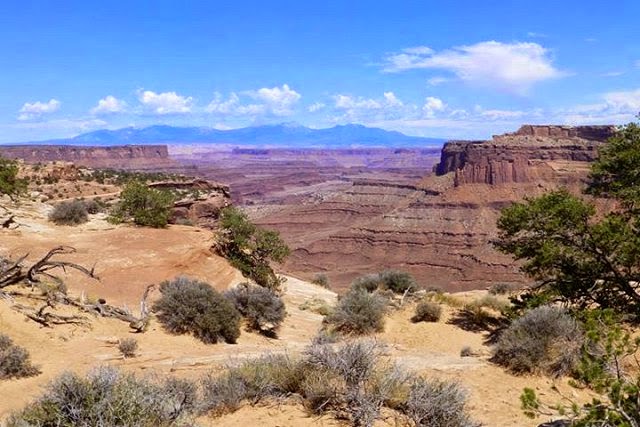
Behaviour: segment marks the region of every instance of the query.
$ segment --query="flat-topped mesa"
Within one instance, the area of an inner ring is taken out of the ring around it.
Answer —
[[[494,185],[509,183],[522,183],[555,178],[557,165],[561,164],[565,169],[569,162],[590,162],[596,159],[598,147],[607,141],[615,132],[615,126],[584,126],[524,125],[518,131],[495,136],[490,141],[452,141],[445,144],[442,150],[440,163],[435,167],[436,175],[443,175],[451,172],[455,173],[454,182],[456,186],[475,183]]]
[[[155,169],[174,166],[173,162],[169,157],[167,145],[133,145],[111,146],[83,146],[61,145],[7,145],[0,147],[0,156],[16,159],[22,159],[27,163],[34,163],[54,161],[67,161],[79,165],[97,168],[140,169]]]
[[[573,126],[551,125],[523,125],[516,132],[499,135],[493,137],[493,141],[508,140],[512,137],[519,137],[526,136],[546,138],[559,139],[575,138],[603,142],[615,134],[616,126],[608,125]]]

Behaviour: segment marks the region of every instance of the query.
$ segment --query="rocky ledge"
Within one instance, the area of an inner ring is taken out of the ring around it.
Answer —
[[[441,161],[435,168],[436,175],[443,175],[451,172],[455,173],[454,182],[456,186],[465,184],[480,183],[492,185],[511,183],[535,182],[541,179],[552,180],[556,166],[565,162],[591,162],[596,158],[598,147],[607,141],[615,132],[615,126],[582,126],[524,125],[517,132],[494,136],[490,141],[452,141],[445,144],[442,150]]]
[[[136,169],[136,170],[169,168],[175,165],[169,157],[167,145],[134,145],[112,146],[82,146],[60,145],[6,145],[0,147],[0,156],[16,159],[22,159],[27,163],[33,164],[42,162],[59,161],[72,162],[77,165],[98,168]]]
[[[215,228],[221,209],[231,205],[231,200],[229,186],[202,179],[195,179],[188,181],[162,181],[149,184],[149,187],[158,189],[175,190],[182,196],[175,202],[170,222],[176,224],[191,224],[206,228]]]

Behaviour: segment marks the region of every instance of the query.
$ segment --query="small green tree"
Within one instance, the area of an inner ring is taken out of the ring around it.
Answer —
[[[616,199],[622,203],[626,211],[636,214],[640,203],[640,123],[630,123],[622,128],[610,139],[606,145],[599,150],[599,156],[597,160],[592,166],[590,177],[590,182],[586,192],[599,196]]]
[[[539,284],[533,292],[544,298],[529,298],[529,301],[543,302],[550,299],[560,299],[585,307],[595,304],[603,308],[609,308],[639,316],[640,309],[640,212],[637,208],[640,197],[640,129],[637,124],[629,124],[620,130],[602,150],[599,158],[592,167],[591,182],[587,190],[594,194],[615,199],[619,206],[611,212],[598,215],[594,205],[564,190],[558,190],[513,205],[503,210],[498,222],[499,235],[494,244],[500,251],[513,255],[516,259],[524,261],[521,269]]]
[[[250,278],[259,285],[276,290],[281,282],[269,264],[270,261],[281,262],[289,255],[290,250],[276,231],[262,229],[258,227],[249,220],[245,213],[234,207],[227,207],[222,210],[220,218],[220,228],[217,241],[217,247],[220,253],[228,259],[232,265],[240,270],[244,277]]]
[[[121,193],[120,200],[111,213],[110,218],[112,222],[118,223],[131,220],[137,225],[157,228],[161,228],[166,226],[170,217],[174,201],[173,195],[169,192],[150,188],[143,183],[136,181],[131,181],[125,187]]]
[[[11,197],[17,196],[25,192],[27,188],[27,180],[18,177],[19,167],[17,161],[0,157],[0,194],[5,194]]]

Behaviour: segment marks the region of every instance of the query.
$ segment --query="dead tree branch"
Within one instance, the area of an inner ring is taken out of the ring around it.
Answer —
[[[0,259],[0,289],[23,282],[32,283],[37,283],[41,282],[40,276],[45,276],[59,283],[63,281],[58,277],[48,272],[55,269],[61,269],[66,273],[68,269],[74,269],[94,279],[99,280],[99,277],[95,273],[95,265],[90,269],[78,264],[62,260],[53,260],[55,256],[70,254],[76,252],[75,248],[68,246],[59,246],[52,249],[41,259],[34,264],[25,272],[24,262],[29,254],[24,255],[14,262],[7,260],[3,263]]]

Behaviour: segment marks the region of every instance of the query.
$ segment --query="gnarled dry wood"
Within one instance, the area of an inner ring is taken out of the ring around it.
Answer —
[[[69,269],[74,269],[94,279],[99,280],[99,277],[95,273],[95,266],[90,269],[78,264],[62,260],[54,260],[53,257],[60,255],[70,254],[75,252],[75,248],[68,246],[59,246],[52,249],[41,259],[34,264],[25,272],[24,269],[24,262],[29,254],[26,254],[13,263],[9,262],[4,266],[0,265],[0,289],[23,282],[34,283],[38,283],[41,281],[39,276],[45,276],[52,279],[58,283],[63,283],[60,278],[48,272],[58,268],[65,272]]]
[[[30,319],[46,327],[52,327],[52,325],[71,324],[83,326],[88,326],[89,324],[88,320],[82,316],[67,316],[54,313],[48,312],[46,310],[55,306],[48,300],[47,303],[38,309],[37,309],[19,304],[14,304],[11,308],[23,314]]]

